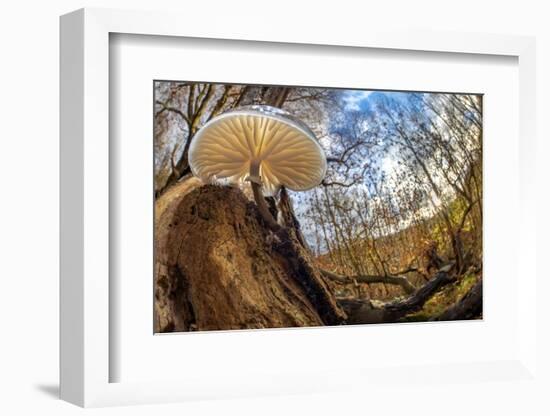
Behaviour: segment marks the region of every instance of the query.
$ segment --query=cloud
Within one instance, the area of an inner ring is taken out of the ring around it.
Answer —
[[[346,109],[351,110],[361,110],[361,103],[367,100],[369,96],[374,92],[372,91],[352,90],[346,92],[343,97],[343,100],[345,104]]]

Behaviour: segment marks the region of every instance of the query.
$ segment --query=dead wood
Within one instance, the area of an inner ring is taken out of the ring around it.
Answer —
[[[364,283],[368,284],[379,283],[383,283],[397,285],[401,286],[406,293],[410,294],[414,293],[416,289],[414,285],[412,285],[406,277],[397,275],[358,275],[344,276],[325,270],[321,270],[323,275],[331,280],[341,284],[349,284]]]
[[[173,198],[165,204],[156,222],[155,317],[155,331],[162,332],[200,330],[216,330],[331,325],[345,321],[346,316],[303,247],[284,229],[274,233],[267,228],[256,204],[248,200],[238,188],[207,185],[195,189],[179,198]]]
[[[344,309],[348,315],[347,323],[352,324],[385,323],[397,322],[406,315],[420,310],[429,298],[444,286],[456,280],[455,276],[449,273],[451,267],[447,266],[439,270],[426,284],[419,288],[409,297],[386,303],[372,301],[368,299],[339,299],[339,303]]]
[[[450,307],[437,317],[430,319],[436,321],[466,320],[478,318],[482,315],[483,307],[482,299],[483,291],[482,279],[479,279],[460,300],[460,301]]]

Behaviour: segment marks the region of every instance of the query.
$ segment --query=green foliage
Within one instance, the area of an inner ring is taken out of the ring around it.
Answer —
[[[448,231],[444,221],[435,217],[431,220],[435,220],[431,226],[430,237],[437,245],[438,252],[443,253],[450,253],[452,249],[449,239]],[[467,202],[462,197],[457,197],[450,202],[449,204],[445,209],[454,228],[458,227],[466,210],[467,210],[468,206]],[[473,225],[470,220],[466,220],[461,231],[466,233],[472,231]]]
[[[454,226],[458,226],[460,223],[465,212],[468,208],[467,202],[462,198],[455,198],[450,204],[448,208],[449,216]],[[470,221],[466,221],[464,225],[463,231],[471,231],[471,226]]]
[[[431,231],[431,238],[437,245],[437,252],[444,252],[446,247],[448,244],[448,235],[445,226],[442,221],[440,221],[434,225]]]

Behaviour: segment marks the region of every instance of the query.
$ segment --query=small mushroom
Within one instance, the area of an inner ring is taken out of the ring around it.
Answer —
[[[249,181],[257,204],[261,214],[271,228],[275,230],[280,228],[269,211],[262,192],[267,195],[274,195],[282,185],[295,192],[308,190],[320,184],[326,173],[327,166],[326,157],[313,132],[302,122],[285,111],[268,106],[249,106],[238,108],[215,117],[199,130],[190,146],[189,161],[193,174],[206,182],[213,182],[220,179],[225,179],[233,183]]]

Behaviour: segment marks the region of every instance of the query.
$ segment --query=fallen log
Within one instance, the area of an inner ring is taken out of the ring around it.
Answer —
[[[474,319],[482,315],[483,308],[482,301],[482,279],[479,279],[460,300],[460,301],[450,307],[437,317],[430,319],[434,321],[469,320],[470,319]]]
[[[406,277],[398,275],[360,275],[344,276],[325,270],[321,270],[321,273],[330,280],[343,284],[367,283],[365,284],[381,283],[392,284],[401,286],[406,293],[409,294],[415,293],[416,289],[414,285],[412,285]]]
[[[430,297],[444,286],[456,280],[455,276],[449,273],[453,265],[447,265],[438,271],[432,279],[423,286],[419,288],[409,297],[385,303],[373,301],[366,299],[337,299],[348,316],[347,324],[354,324],[387,323],[396,322],[406,315],[420,310]]]

